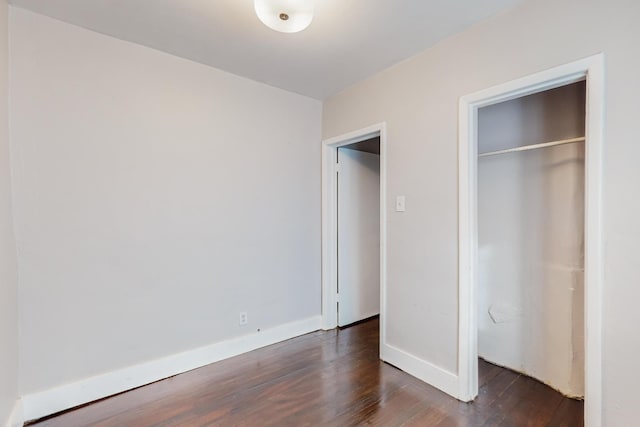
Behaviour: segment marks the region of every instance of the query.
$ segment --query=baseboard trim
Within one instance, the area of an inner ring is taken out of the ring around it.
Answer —
[[[141,386],[185,372],[222,360],[318,330],[322,327],[322,316],[315,316],[218,343],[133,366],[92,377],[41,392],[26,395],[22,397],[22,419],[29,421],[34,420]]]
[[[15,404],[10,415],[6,422],[5,427],[22,427],[24,423],[23,411],[22,400],[18,399]]]
[[[459,381],[458,376],[406,352],[388,344],[382,344],[381,349],[381,359],[386,362],[397,367],[428,384],[433,386],[459,400]]]

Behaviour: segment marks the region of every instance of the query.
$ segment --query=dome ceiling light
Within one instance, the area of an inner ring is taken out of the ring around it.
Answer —
[[[254,0],[254,5],[257,16],[265,25],[274,30],[286,33],[293,33],[301,31],[308,27],[312,21],[314,5],[315,0]]]

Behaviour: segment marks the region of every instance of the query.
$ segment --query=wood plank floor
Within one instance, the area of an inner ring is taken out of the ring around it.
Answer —
[[[378,359],[378,320],[374,319],[345,329],[313,333],[192,371],[91,404],[33,424],[38,427],[115,426],[359,426],[502,426],[506,427],[529,426],[579,427],[583,425],[583,403],[566,398],[538,381],[480,360],[480,396],[471,404],[461,403]]]

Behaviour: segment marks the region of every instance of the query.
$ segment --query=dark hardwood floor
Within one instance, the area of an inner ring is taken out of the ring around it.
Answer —
[[[163,380],[32,424],[39,427],[108,426],[324,426],[505,426],[555,426],[578,427],[583,425],[583,403],[566,398],[538,381],[480,360],[480,393],[475,402],[467,405],[378,360],[378,320],[374,319],[345,329],[313,333]]]

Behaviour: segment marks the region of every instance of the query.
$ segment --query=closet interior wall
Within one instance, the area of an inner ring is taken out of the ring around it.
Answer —
[[[568,144],[478,158],[478,237],[479,307],[478,354],[486,360],[524,373],[542,381],[569,396],[582,397],[584,392],[584,142]],[[479,152],[483,153],[585,136],[585,82],[577,83],[482,108],[478,114],[478,136]]]

